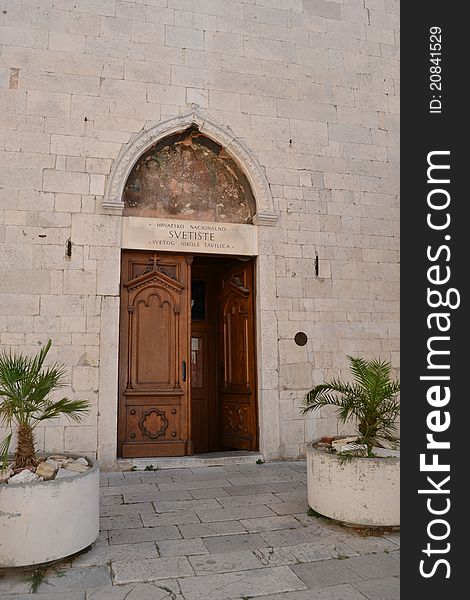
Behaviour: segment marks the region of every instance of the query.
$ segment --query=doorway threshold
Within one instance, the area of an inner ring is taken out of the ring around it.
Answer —
[[[226,451],[224,452],[218,452],[204,453],[190,456],[172,457],[157,457],[122,459],[118,459],[118,466],[119,470],[128,470],[133,467],[137,470],[143,470],[150,465],[159,469],[189,468],[247,464],[255,464],[259,460],[265,461],[261,453],[252,451]]]

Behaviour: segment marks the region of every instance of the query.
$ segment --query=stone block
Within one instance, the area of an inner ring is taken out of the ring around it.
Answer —
[[[193,570],[187,558],[183,557],[170,557],[155,559],[143,559],[139,561],[117,561],[112,563],[113,583],[119,585],[135,582],[148,582],[162,579],[182,577],[185,578],[193,574]]]
[[[275,568],[256,569],[223,574],[203,575],[196,577],[185,577],[180,580],[180,585],[183,595],[188,600],[197,600],[202,597],[206,600],[228,600],[232,598],[247,596],[264,596],[268,594],[279,594],[292,591],[307,589],[304,583],[287,567],[277,567]]]
[[[83,52],[85,48],[85,36],[80,34],[71,34],[60,31],[50,31],[49,36],[48,47],[52,50],[71,52]]]
[[[143,527],[134,529],[110,530],[109,539],[111,545],[116,545],[129,544],[131,545],[143,542],[175,539],[181,539],[181,534],[178,527],[167,525],[169,526],[157,527]]]
[[[187,538],[189,539],[163,540],[158,541],[158,548],[161,557],[182,556],[186,556],[209,555],[209,552],[206,546],[203,542],[201,538]]]
[[[204,38],[203,31],[195,29],[166,25],[165,30],[165,45],[172,47],[198,50],[202,50],[204,46]]]
[[[243,525],[238,521],[235,520],[231,521],[223,521],[207,523],[188,524],[179,526],[178,528],[184,538],[194,538],[200,537],[204,538],[209,537],[216,537],[226,535],[231,535],[243,533],[247,531]]]
[[[260,567],[261,561],[251,551],[246,550],[235,552],[228,552],[217,554],[212,554],[205,556],[193,556],[188,558],[196,574],[207,573],[227,573],[233,571],[242,571],[250,569],[256,569]]]

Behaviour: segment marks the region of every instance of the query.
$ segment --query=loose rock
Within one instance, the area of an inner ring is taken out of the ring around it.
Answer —
[[[7,483],[10,485],[14,484],[27,483],[34,481],[40,481],[41,479],[40,477],[28,469],[24,469],[24,470],[17,474],[12,476]]]
[[[62,455],[51,455],[48,460],[52,460],[59,463],[63,465],[73,461],[73,459],[69,457]]]
[[[58,469],[57,467],[50,464],[46,461],[39,464],[36,469],[36,475],[43,478],[44,480],[48,480],[53,479]]]
[[[79,464],[84,465],[88,467],[89,466],[88,462],[85,458],[81,457],[78,457],[74,462]]]
[[[86,472],[89,468],[88,464],[87,466],[76,462],[72,462],[63,467],[64,469],[80,473]]]
[[[61,478],[68,477],[72,477],[74,474],[74,472],[69,470],[65,468],[60,468],[57,473],[55,477],[56,480]]]

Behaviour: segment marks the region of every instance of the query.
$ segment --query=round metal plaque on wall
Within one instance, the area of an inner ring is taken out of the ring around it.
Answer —
[[[295,343],[299,346],[303,346],[306,345],[308,339],[307,335],[303,332],[297,332],[294,338]]]

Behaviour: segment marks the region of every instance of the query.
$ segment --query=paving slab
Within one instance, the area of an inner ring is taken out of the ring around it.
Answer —
[[[191,497],[195,499],[214,498],[230,497],[229,493],[223,488],[209,488],[205,489],[193,489],[188,493]]]
[[[279,503],[279,501],[272,493],[256,494],[240,495],[232,496],[226,493],[226,496],[217,497],[218,501],[223,508],[232,508],[241,506],[266,504],[270,506],[272,504]]]
[[[150,582],[155,580],[191,576],[194,572],[187,558],[178,556],[148,560],[132,561],[127,561],[123,562],[119,561],[113,562],[111,566],[112,572],[113,583],[118,585],[136,582]]]
[[[206,480],[201,480],[200,478],[196,478],[188,482],[183,479],[179,479],[178,481],[170,482],[159,483],[158,485],[160,490],[164,491],[167,490],[181,490],[204,489],[212,487],[220,487],[224,488],[230,485],[230,482],[225,479],[219,479],[221,478]]]
[[[110,568],[107,566],[101,566],[78,568],[66,568],[62,570],[57,565],[51,572],[47,572],[42,582],[38,588],[38,592],[43,594],[47,593],[52,595],[56,592],[66,592],[83,591],[87,589],[106,585],[110,583]]]
[[[187,539],[165,540],[158,541],[157,544],[159,552],[162,557],[173,556],[182,556],[205,555],[210,553],[207,547],[203,542],[202,538],[189,538]]]
[[[204,510],[203,509],[195,511],[202,522],[211,522],[233,520],[253,519],[263,517],[268,517],[275,514],[265,505],[248,505],[224,509]]]
[[[373,554],[366,556],[360,556],[351,558],[346,561],[349,568],[358,574],[361,578],[366,579],[399,576],[400,561],[398,552],[388,553]]]
[[[195,511],[191,510],[180,511],[163,513],[150,515],[146,514],[141,515],[140,517],[146,527],[158,527],[168,525],[174,525],[200,523],[201,522]]]
[[[269,516],[262,518],[254,518],[240,519],[240,521],[245,528],[250,532],[272,531],[278,529],[288,529],[297,528],[301,526],[298,520],[288,514],[287,516]]]
[[[112,561],[121,561],[145,559],[158,558],[159,554],[156,545],[154,541],[131,544],[106,546],[94,546],[88,551],[81,553],[73,559],[73,567],[87,567],[105,565]]]
[[[290,515],[302,512],[308,510],[308,503],[306,499],[301,501],[275,502],[268,505],[277,515]]]
[[[259,494],[270,493],[273,491],[272,486],[268,484],[247,483],[246,485],[239,485],[235,486],[225,487],[224,488],[229,494],[234,496]]]
[[[309,543],[294,545],[283,547],[272,547],[262,548],[254,550],[254,554],[258,557],[263,564],[271,566],[276,566],[306,563],[356,555],[356,552],[344,544],[340,543],[320,544]]]
[[[287,567],[270,568],[266,567],[258,569],[221,574],[205,574],[200,576],[178,579],[183,596],[187,600],[229,600],[246,597],[247,596],[251,598],[274,593],[287,592],[306,588],[305,584]]]
[[[105,530],[133,529],[143,527],[142,519],[139,513],[134,514],[111,516],[104,516],[100,517],[100,529]]]
[[[281,547],[310,542],[311,538],[306,535],[304,528],[295,528],[291,529],[285,529],[270,531],[260,531],[259,534],[262,539],[267,543],[262,546]]]
[[[127,584],[115,586],[109,586],[88,590],[86,594],[86,600],[184,600],[179,593],[179,587],[175,580],[162,580],[148,583]],[[55,600],[51,597],[50,600]]]
[[[205,556],[199,556],[189,557],[189,560],[196,574],[207,572],[218,573],[223,573],[261,568],[263,564],[249,549],[244,551],[209,554]]]
[[[344,543],[349,546],[360,554],[366,554],[394,552],[400,548],[392,541],[380,536],[359,537],[359,536],[349,534],[342,537]]]
[[[214,537],[208,537],[204,538],[204,543],[211,554],[227,552],[234,552],[242,550],[252,550],[265,547],[266,543],[264,539],[258,534],[238,534],[236,535],[230,535]]]
[[[353,583],[353,587],[365,596],[368,600],[399,600],[400,596],[400,590],[399,579],[396,577],[383,577],[385,578],[371,579],[365,581]]]
[[[202,537],[202,538],[214,536],[219,536],[229,534],[246,533],[247,531],[245,527],[238,521],[218,521],[220,522],[180,525],[178,528],[184,538]]]
[[[332,560],[327,560],[294,565],[290,567],[297,576],[305,583],[308,588],[318,588],[325,587],[342,583],[352,583],[363,579],[347,565],[348,561],[354,559],[346,559],[344,560],[334,559]]]
[[[160,502],[169,501],[175,501],[190,500],[194,498],[189,491],[183,490],[177,490],[163,491],[156,489],[140,491],[138,490],[130,493],[124,492],[124,501],[129,504],[136,503],[143,503],[156,501]]]
[[[214,498],[210,498],[206,499],[201,499],[195,500],[195,499],[163,501],[157,501],[152,503],[155,510],[152,512],[163,513],[174,512],[180,510],[202,510],[219,509],[223,506]]]
[[[156,527],[147,527],[139,529],[115,530],[109,532],[109,542],[111,545],[116,544],[136,544],[141,542],[154,541],[165,539],[177,539],[182,537],[178,528],[173,525],[166,525],[168,526]]]
[[[310,589],[302,591],[284,593],[264,596],[261,600],[364,600],[364,596],[350,584],[341,584],[318,589]]]
[[[133,515],[146,513],[155,514],[155,510],[154,505],[150,502],[141,502],[143,503],[133,504],[118,503],[107,505],[100,505],[100,517],[111,516],[133,516]],[[116,498],[116,496],[111,496],[111,498]]]

